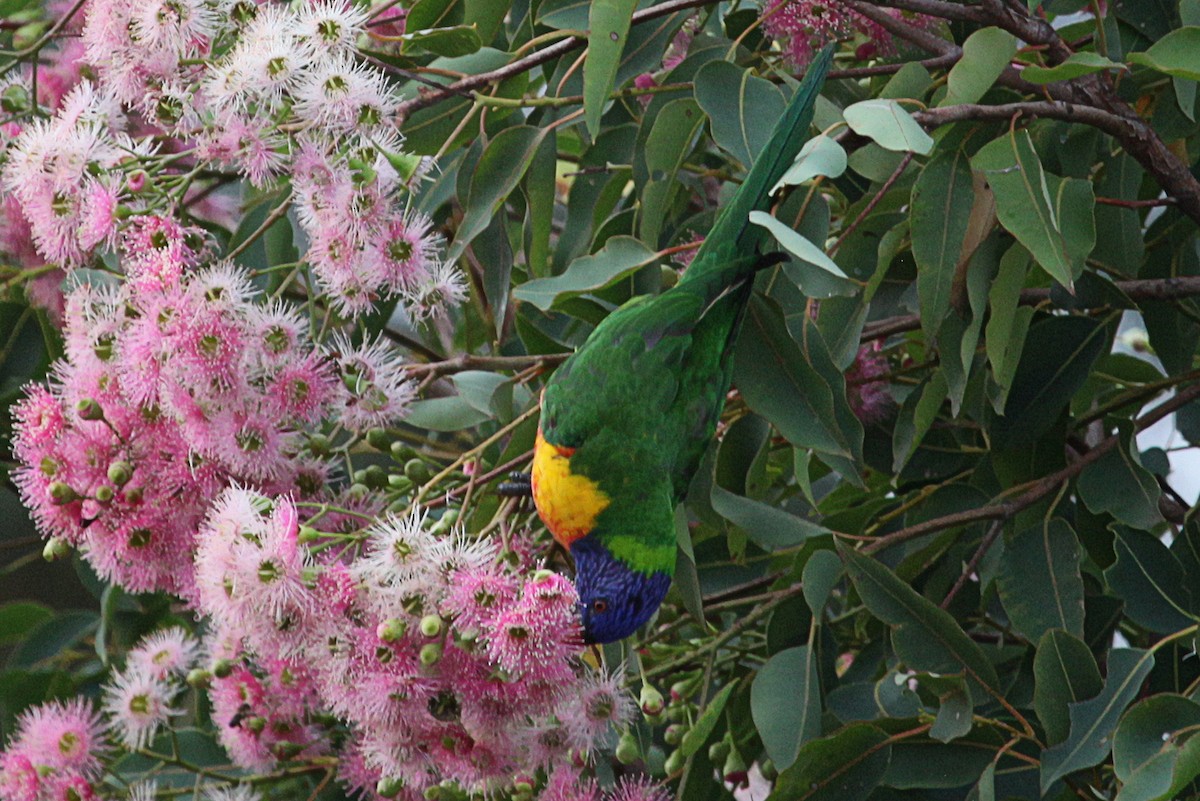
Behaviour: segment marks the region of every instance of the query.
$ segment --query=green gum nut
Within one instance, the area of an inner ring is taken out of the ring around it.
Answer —
[[[123,486],[132,478],[133,466],[131,463],[124,461],[117,461],[110,464],[107,471],[107,478],[114,486]]]
[[[376,789],[376,793],[383,798],[392,798],[398,795],[405,787],[405,783],[403,779],[399,777],[384,777],[377,782]]]
[[[682,771],[686,761],[686,758],[682,751],[676,748],[668,757],[664,765],[664,769],[667,775],[674,775]]]
[[[659,690],[650,684],[645,684],[642,688],[639,699],[639,705],[644,715],[650,717],[660,715],[665,708],[665,699]]]
[[[640,749],[636,738],[630,731],[626,731],[621,736],[616,747],[615,752],[616,759],[622,764],[627,765],[634,763],[641,757]]]
[[[404,473],[408,478],[417,483],[421,483],[428,480],[431,476],[428,466],[424,462],[419,459],[414,458],[405,463],[404,468]]]
[[[227,659],[219,659],[214,664],[212,668],[212,674],[218,678],[226,678],[231,675],[234,667],[234,661]]]
[[[213,676],[210,671],[202,668],[195,668],[188,672],[186,679],[188,686],[197,689],[205,689],[211,684],[211,680]]]
[[[391,618],[379,624],[377,628],[377,635],[379,639],[385,642],[394,642],[404,637],[407,630],[407,622],[399,618]]]
[[[384,429],[370,429],[366,435],[366,440],[369,445],[379,451],[389,451],[392,445],[390,437]]]
[[[439,661],[442,655],[442,646],[438,643],[427,643],[420,649],[419,656],[419,660],[422,665],[426,667],[431,667]]]
[[[69,544],[63,539],[56,537],[51,537],[46,543],[43,549],[42,556],[48,563],[69,556],[72,550]]]
[[[57,481],[50,484],[48,491],[50,498],[55,505],[64,505],[80,499],[80,497],[66,482]]]
[[[443,628],[443,621],[441,617],[435,614],[431,614],[423,617],[420,622],[420,630],[423,636],[429,639],[437,638],[441,633]]]
[[[397,462],[402,463],[414,458],[417,456],[417,452],[410,446],[400,441],[391,443],[390,448],[391,457]]]

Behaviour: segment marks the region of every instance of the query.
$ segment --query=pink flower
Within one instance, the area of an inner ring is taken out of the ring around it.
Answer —
[[[161,727],[179,711],[171,707],[171,703],[180,688],[172,683],[135,668],[116,674],[105,688],[104,697],[104,709],[110,720],[110,728],[116,738],[129,749],[137,749],[147,746]]]
[[[605,801],[668,801],[672,796],[668,789],[656,783],[648,777],[639,777],[623,776],[617,783],[614,789],[605,796]]]
[[[845,374],[847,385],[847,399],[854,414],[865,424],[874,424],[888,418],[896,404],[888,391],[887,375],[890,369],[887,359],[881,353],[881,343],[876,341],[860,348],[854,362]]]
[[[0,788],[7,779],[18,785],[28,785],[25,770],[26,760],[14,755],[24,754],[39,774],[77,776],[90,779],[98,776],[100,769],[100,758],[107,750],[102,733],[102,721],[84,698],[76,698],[66,702],[50,702],[30,708],[18,717],[14,735],[9,742],[8,757],[0,767],[6,778],[0,780]]]
[[[172,627],[157,631],[143,638],[134,649],[129,652],[127,659],[127,667],[163,679],[171,675],[183,678],[195,665],[199,645],[197,641],[181,627]]]

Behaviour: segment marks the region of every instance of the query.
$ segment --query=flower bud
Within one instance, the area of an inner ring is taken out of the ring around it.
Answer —
[[[437,638],[441,633],[443,628],[443,622],[440,616],[435,614],[431,614],[423,617],[420,622],[420,630],[423,636],[429,639]]]
[[[305,748],[304,744],[288,741],[279,741],[271,749],[280,760],[289,760],[299,755]]]
[[[149,177],[146,171],[138,169],[132,172],[127,176],[126,185],[130,192],[136,194],[142,192],[146,187],[149,182]]]
[[[381,489],[388,486],[388,474],[378,465],[370,465],[364,470],[365,478],[364,482],[370,487],[376,489]]]
[[[407,629],[407,622],[399,618],[391,618],[382,622],[377,626],[376,633],[378,637],[381,641],[391,643],[399,640],[405,636]]]
[[[91,421],[100,420],[104,418],[103,410],[99,403],[90,398],[84,398],[77,402],[76,406],[76,410],[81,419]]]
[[[318,456],[326,456],[330,454],[331,443],[328,437],[320,434],[315,434],[309,437],[307,445],[309,451]]]
[[[368,431],[366,435],[366,440],[369,445],[379,451],[390,451],[391,445],[391,439],[385,430],[377,428]]]
[[[621,764],[628,765],[633,763],[639,759],[641,755],[639,746],[636,738],[630,731],[626,731],[621,736],[615,750],[615,755],[617,759]]]
[[[241,724],[242,727],[256,734],[260,733],[265,729],[267,721],[263,716],[252,716],[244,720]]]
[[[401,441],[397,441],[390,444],[390,452],[393,459],[397,462],[405,462],[417,456],[417,452],[412,447]]]
[[[678,746],[682,741],[684,736],[688,730],[687,724],[677,723],[668,726],[664,732],[664,741],[667,745],[674,746]]]
[[[419,656],[419,660],[422,665],[426,667],[431,667],[439,661],[442,655],[442,647],[440,643],[427,643],[420,649]]]
[[[665,700],[660,691],[656,689],[653,685],[645,684],[642,688],[640,695],[639,702],[640,707],[644,715],[649,716],[656,716],[662,713],[665,707]]]
[[[102,504],[107,504],[111,502],[115,494],[113,488],[107,485],[101,485],[96,487],[93,493],[96,500],[97,501]]]
[[[131,463],[124,461],[115,461],[109,465],[107,472],[107,478],[114,486],[123,486],[132,478],[133,466]]]
[[[709,748],[708,753],[709,760],[714,764],[723,763],[732,749],[732,743],[727,735],[725,738],[712,744]]]
[[[52,502],[56,505],[64,505],[80,499],[80,496],[65,482],[58,481],[50,484],[48,491]]]
[[[390,488],[402,492],[407,492],[413,488],[413,482],[405,476],[397,474],[392,474],[388,476],[388,484]]]
[[[235,664],[232,660],[226,659],[219,659],[212,665],[212,674],[218,678],[226,678],[232,674]]]
[[[194,668],[187,674],[186,681],[189,686],[196,689],[205,689],[210,685],[213,674],[208,670],[201,668]]]
[[[56,537],[51,537],[47,541],[43,549],[43,557],[48,563],[69,556],[72,550],[69,544],[63,539]]]
[[[302,543],[307,543],[312,542],[320,538],[321,532],[311,526],[303,525],[299,527],[297,535],[297,542]]]
[[[748,781],[748,772],[746,764],[744,760],[736,748],[732,748],[724,763],[722,770],[722,774],[726,783],[741,785]]]
[[[405,463],[404,468],[404,472],[407,477],[416,483],[421,483],[428,480],[431,476],[428,466],[424,462],[419,459],[414,458]]]
[[[664,769],[668,776],[672,776],[682,771],[686,761],[686,758],[681,750],[677,749],[672,752],[668,757],[664,765]]]
[[[376,789],[376,793],[383,798],[392,798],[398,795],[404,789],[405,785],[403,778],[399,777],[384,777],[377,782]]]

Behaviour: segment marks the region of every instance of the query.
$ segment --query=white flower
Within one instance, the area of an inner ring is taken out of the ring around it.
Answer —
[[[177,693],[177,688],[167,681],[154,676],[136,668],[117,674],[105,688],[103,709],[110,718],[110,730],[127,748],[134,749],[146,747],[160,727],[168,721],[171,716],[179,712],[169,705]]]

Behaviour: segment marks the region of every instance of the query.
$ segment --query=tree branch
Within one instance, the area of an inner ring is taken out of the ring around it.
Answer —
[[[1112,282],[1115,287],[1133,301],[1163,301],[1200,296],[1200,276],[1181,276],[1156,279],[1138,279]],[[904,315],[879,320],[865,326],[860,338],[862,342],[886,338],[893,335],[919,329],[921,319],[916,315]],[[1051,299],[1052,288],[1032,288],[1021,290],[1019,305],[1038,305]]]
[[[1006,521],[1057,490],[1062,484],[1075,478],[1089,465],[1097,461],[1120,443],[1120,434],[1111,434],[1076,461],[1062,469],[1030,483],[1027,489],[1012,499],[995,502],[978,508],[947,515],[904,528],[877,538],[862,549],[866,553],[873,553],[936,532],[983,520]],[[1142,431],[1182,407],[1200,397],[1200,383],[1192,383],[1135,421],[1135,431]]]
[[[491,71],[469,76],[438,89],[422,93],[415,98],[400,103],[395,114],[401,122],[410,114],[418,110],[435,104],[451,96],[470,92],[521,73],[554,59],[585,45],[586,37],[572,37],[563,39],[536,52]],[[711,4],[712,0],[671,0],[634,13],[631,20],[632,25],[672,14],[680,11]]]

